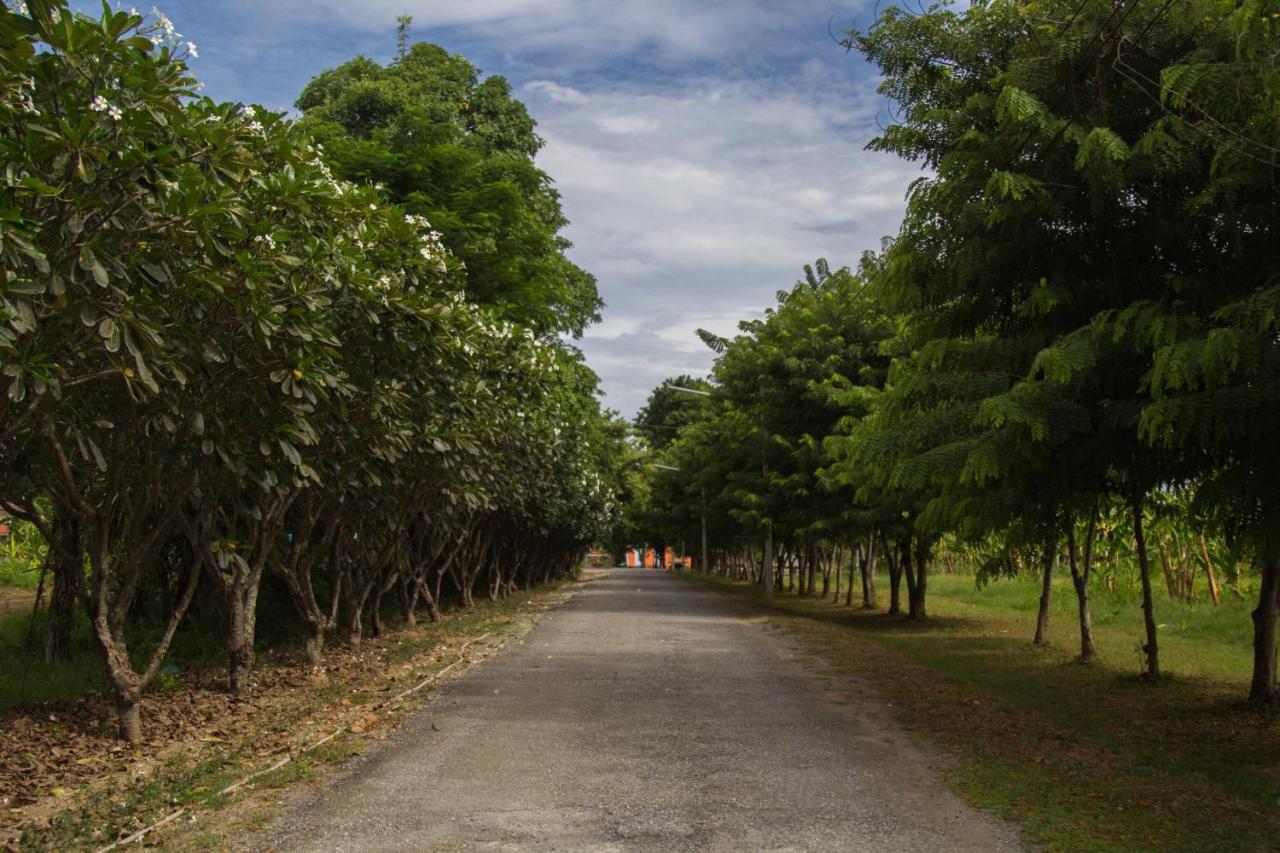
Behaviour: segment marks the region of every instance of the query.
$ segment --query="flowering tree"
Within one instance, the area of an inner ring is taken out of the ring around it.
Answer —
[[[604,420],[594,396],[596,382],[568,351],[466,299],[466,274],[426,219],[389,201],[381,188],[337,179],[303,128],[257,108],[200,99],[184,60],[195,52],[166,18],[106,10],[99,20],[73,15],[61,4],[38,0],[25,9],[0,13],[0,109],[7,119],[0,133],[6,165],[0,238],[0,362],[6,389],[0,404],[0,481],[7,500],[53,532],[70,523],[64,561],[71,586],[83,596],[119,707],[122,737],[140,737],[140,702],[201,582],[213,583],[225,601],[230,688],[243,690],[253,665],[259,589],[269,573],[282,579],[308,627],[308,655],[318,661],[326,632],[342,620],[351,642],[359,642],[366,616],[379,631],[383,595],[401,587],[410,611],[423,592],[437,617],[443,577],[452,577],[464,604],[480,577],[490,577],[491,595],[569,571],[609,514],[610,446],[591,446]],[[141,591],[168,577],[162,626],[145,660],[136,660],[128,644]],[[187,555],[168,576],[162,554]]]

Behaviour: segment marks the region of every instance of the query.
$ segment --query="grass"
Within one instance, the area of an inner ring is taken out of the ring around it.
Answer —
[[[39,562],[11,556],[6,551],[4,544],[0,540],[0,587],[11,587],[34,591],[38,585],[40,573],[40,566]]]
[[[1249,615],[1254,603],[1251,589],[1238,598],[1226,594],[1218,606],[1205,599],[1188,604],[1170,599],[1157,589],[1155,603],[1162,668],[1172,674],[1213,678],[1237,682],[1249,676],[1252,657],[1252,627]],[[1029,638],[1033,633],[1040,592],[1040,579],[1029,577],[1002,579],[979,590],[971,577],[939,575],[929,579],[929,596],[949,615],[1008,622],[1011,633],[1020,630]],[[1095,641],[1101,659],[1114,667],[1139,669],[1138,645],[1144,634],[1141,600],[1135,590],[1090,590]],[[1068,578],[1057,578],[1054,584],[1051,603],[1051,643],[1074,654],[1078,653],[1077,603]],[[887,577],[879,587],[887,591]]]
[[[37,617],[33,627],[31,612],[25,610],[0,616],[0,671],[6,674],[0,681],[0,713],[38,702],[67,700],[108,689],[108,685],[102,660],[97,654],[86,617],[80,614],[73,630],[73,653],[70,661],[46,665],[43,659],[43,614]]]
[[[1031,646],[1039,587],[1034,579],[1006,580],[977,591],[972,578],[944,575],[930,579],[929,621],[920,624],[788,594],[780,595],[770,619],[795,632],[816,660],[828,661],[874,686],[906,726],[954,752],[960,759],[951,780],[970,801],[1017,822],[1030,840],[1050,850],[1272,850],[1280,833],[1280,725],[1276,717],[1244,706],[1250,664],[1248,604],[1180,605],[1159,596],[1162,660],[1171,676],[1153,685],[1137,678],[1141,615],[1133,595],[1101,591],[1094,605],[1099,662],[1079,665],[1073,595],[1066,584],[1056,587],[1049,648]],[[719,584],[760,606],[759,589],[716,579]],[[881,579],[880,594],[887,599],[887,579]]]

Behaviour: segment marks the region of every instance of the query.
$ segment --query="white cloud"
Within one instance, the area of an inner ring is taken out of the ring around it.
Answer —
[[[572,224],[573,258],[597,275],[606,303],[606,331],[582,342],[589,362],[602,376],[610,404],[630,414],[667,374],[707,372],[714,356],[693,333],[701,326],[732,336],[738,320],[756,315],[802,275],[802,266],[824,256],[834,264],[855,264],[863,250],[878,247],[881,236],[897,231],[907,183],[919,173],[914,166],[862,149],[872,132],[878,103],[866,85],[829,72],[819,81],[813,66],[785,79],[725,79],[703,76],[667,83],[626,81],[574,87],[581,96],[571,102],[549,96],[543,84],[521,89],[548,143],[539,163],[555,177]],[[625,117],[636,132],[601,126],[600,116]]]
[[[620,135],[652,133],[660,129],[660,124],[652,118],[632,115],[607,115],[596,117],[593,121],[598,128],[607,133]]]
[[[545,95],[554,102],[559,103],[581,104],[587,102],[587,96],[572,87],[563,85],[547,80],[536,80],[525,84],[524,88],[528,91]]]
[[[488,72],[506,74],[529,107],[547,144],[538,162],[555,180],[571,224],[572,258],[599,278],[607,318],[580,341],[589,363],[601,374],[609,404],[631,415],[651,389],[669,374],[707,372],[714,355],[692,334],[698,326],[733,335],[738,319],[758,314],[817,257],[848,265],[898,227],[906,185],[919,174],[912,165],[863,149],[883,108],[866,65],[833,44],[828,31],[868,20],[874,0],[398,0],[221,0],[167,0],[166,11],[202,47],[199,71],[213,96],[287,107],[311,76],[362,52],[382,62],[391,59],[396,15],[414,15],[412,35],[462,53]]]

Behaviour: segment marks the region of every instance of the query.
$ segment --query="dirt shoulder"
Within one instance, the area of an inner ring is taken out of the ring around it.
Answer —
[[[0,840],[16,849],[97,849],[182,812],[146,839],[170,845],[208,847],[266,819],[284,786],[315,778],[393,731],[433,690],[529,630],[542,614],[571,597],[581,587],[578,583],[518,594],[498,603],[479,603],[472,611],[450,614],[438,624],[419,624],[363,643],[359,650],[333,649],[317,671],[292,657],[265,655],[245,696],[233,697],[224,690],[221,671],[179,674],[163,692],[149,694],[144,701],[144,742],[128,747],[115,739],[111,704],[105,696],[43,706],[0,717]],[[226,795],[218,793],[248,776],[275,767]]]
[[[15,587],[0,587],[0,617],[9,613],[30,610],[35,600],[35,595],[33,591]]]

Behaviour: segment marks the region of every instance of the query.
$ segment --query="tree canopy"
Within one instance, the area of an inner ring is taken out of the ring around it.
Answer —
[[[513,98],[507,81],[498,75],[485,77],[467,60],[433,44],[417,43],[386,67],[361,56],[317,76],[304,89],[297,102],[305,126],[322,146],[336,175],[349,181],[380,185],[392,201],[432,222],[447,249],[467,268],[466,289],[470,298],[541,334],[562,333],[580,334],[602,308],[594,278],[571,262],[564,253],[572,246],[560,233],[567,223],[551,178],[536,166],[534,157],[542,145],[524,105]]]

